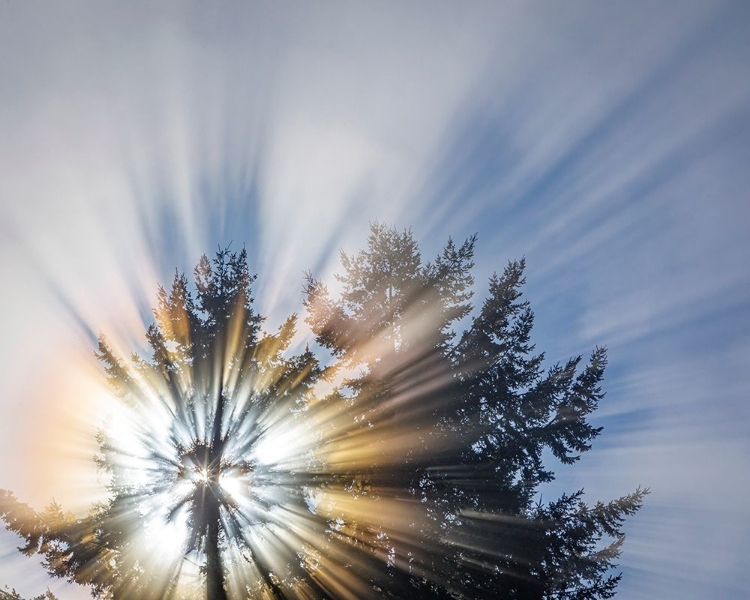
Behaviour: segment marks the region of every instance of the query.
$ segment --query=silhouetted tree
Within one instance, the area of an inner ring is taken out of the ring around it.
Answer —
[[[413,545],[393,542],[390,556],[403,567],[392,572],[393,596],[475,598],[607,598],[612,596],[621,575],[607,575],[621,549],[623,517],[636,513],[647,490],[640,489],[613,502],[584,505],[581,490],[546,505],[537,500],[539,485],[553,480],[554,474],[542,459],[546,448],[563,464],[573,464],[602,431],[587,421],[604,395],[601,388],[607,350],[597,347],[581,370],[581,356],[543,370],[544,353],[535,354],[531,338],[534,314],[521,295],[525,260],[509,263],[502,274],[489,280],[489,295],[465,332],[458,339],[451,328],[469,315],[475,236],[457,247],[451,240],[434,262],[424,264],[412,233],[373,224],[366,249],[353,256],[341,253],[343,273],[336,276],[342,291],[333,299],[325,285],[308,275],[306,304],[309,322],[320,344],[358,373],[344,382],[352,414],[364,412],[369,423],[388,432],[386,424],[405,423],[419,431],[418,442],[398,453],[398,468],[393,468],[386,449],[367,471],[367,493],[375,496],[396,488],[404,502],[418,502],[430,516]],[[423,573],[443,573],[443,579],[425,577]],[[397,539],[395,531],[385,535]]]
[[[238,521],[237,500],[229,495],[220,480],[224,476],[247,478],[254,466],[244,458],[263,430],[260,425],[253,429],[254,420],[272,403],[295,406],[321,373],[310,351],[296,356],[283,356],[295,332],[296,316],[290,317],[276,334],[261,334],[261,319],[252,308],[251,285],[254,279],[248,272],[246,252],[219,250],[212,262],[204,255],[194,271],[195,294],[184,275],[176,274],[170,290],[160,288],[154,322],[145,333],[152,354],[146,359],[134,353],[129,366],[116,355],[103,335],[99,340],[97,358],[102,362],[115,394],[134,411],[136,419],[157,419],[166,412],[167,431],[156,432],[163,440],[145,440],[147,455],[134,458],[152,462],[146,469],[148,485],[136,485],[131,476],[138,468],[105,431],[100,433],[98,464],[109,476],[110,499],[82,518],[65,512],[55,503],[39,514],[6,491],[0,493],[0,513],[8,527],[28,541],[22,552],[43,554],[49,573],[90,587],[97,597],[161,598],[174,593],[177,572],[171,572],[163,557],[146,555],[141,547],[147,500],[164,492],[179,489],[168,494],[167,521],[183,511],[187,514],[187,537],[183,553],[203,558],[207,598],[226,598],[226,569],[221,556],[229,525],[237,531],[247,524]],[[232,541],[242,544],[242,535]]]
[[[108,476],[110,496],[83,517],[64,512],[56,503],[39,514],[7,492],[0,492],[0,517],[27,542],[21,552],[42,555],[48,572],[88,586],[101,598],[184,596],[185,568],[191,562],[200,564],[205,597],[335,598],[611,598],[620,577],[609,572],[621,549],[623,520],[640,508],[645,489],[608,503],[584,504],[580,491],[546,504],[539,499],[539,486],[554,479],[545,450],[567,465],[575,462],[601,431],[587,421],[601,399],[606,352],[598,347],[584,366],[580,357],[545,369],[531,342],[533,314],[521,295],[524,261],[509,263],[502,275],[491,278],[488,297],[472,317],[474,236],[457,247],[451,240],[434,262],[424,263],[412,234],[373,224],[366,249],[352,256],[343,253],[338,295],[308,274],[303,304],[326,368],[307,347],[300,355],[290,352],[297,319],[292,315],[274,335],[262,332],[263,318],[254,311],[246,252],[219,251],[211,262],[205,255],[194,270],[194,292],[185,276],[177,273],[169,290],[160,287],[154,323],[146,332],[150,356],[133,355],[127,364],[101,336],[97,353],[114,391],[135,416],[133,447],[102,430],[98,464]],[[179,556],[170,561],[160,555],[154,525],[185,521]],[[458,336],[453,329],[468,320],[468,329]]]

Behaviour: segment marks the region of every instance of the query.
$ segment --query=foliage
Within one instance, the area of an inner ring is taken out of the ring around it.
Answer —
[[[373,489],[402,489],[433,514],[433,525],[421,531],[419,546],[404,554],[408,574],[421,572],[413,566],[416,554],[427,571],[451,574],[436,586],[434,580],[413,575],[401,580],[396,589],[409,589],[409,596],[475,598],[606,598],[612,595],[620,576],[607,574],[621,551],[623,516],[635,514],[648,490],[640,490],[612,502],[585,506],[581,491],[546,505],[535,502],[540,484],[554,480],[554,472],[542,461],[545,448],[564,464],[574,464],[601,431],[587,421],[604,395],[601,386],[606,360],[606,349],[597,347],[581,370],[581,356],[543,370],[544,354],[536,354],[530,340],[534,317],[528,302],[521,299],[525,261],[510,262],[501,274],[489,279],[489,294],[466,331],[456,340],[451,327],[470,313],[474,237],[457,247],[451,240],[434,262],[423,264],[412,234],[374,224],[365,250],[352,257],[342,253],[343,274],[337,277],[344,289],[333,299],[325,285],[308,276],[307,295],[308,320],[320,343],[346,364],[360,368],[360,375],[346,382],[354,397],[353,412],[368,409],[368,419],[397,422],[417,416],[415,424],[424,432],[419,445],[409,449],[398,469],[373,464],[367,476]],[[383,416],[383,406],[391,406],[398,397],[403,406]],[[613,541],[600,546],[606,536]]]
[[[139,414],[156,402],[159,414],[167,414],[167,435],[138,459],[156,466],[146,470],[146,483],[133,484],[133,464],[123,458],[123,448],[102,432],[98,462],[110,478],[110,499],[81,518],[66,513],[55,504],[38,514],[6,491],[0,495],[0,517],[27,542],[22,552],[42,554],[49,573],[88,585],[99,597],[162,597],[175,593],[184,556],[200,559],[208,598],[247,595],[262,597],[323,597],[579,599],[612,597],[621,576],[610,574],[622,546],[624,518],[637,512],[647,491],[641,489],[608,503],[584,504],[582,490],[543,504],[539,486],[555,479],[548,455],[565,465],[574,464],[602,431],[588,421],[604,395],[601,387],[607,350],[596,347],[585,364],[580,356],[547,368],[530,339],[535,316],[522,296],[525,261],[512,262],[490,279],[488,295],[476,312],[471,305],[475,236],[456,246],[451,240],[433,261],[424,263],[413,235],[374,223],[365,249],[352,256],[342,252],[336,294],[309,273],[306,278],[304,306],[318,349],[292,354],[297,318],[292,315],[275,334],[264,333],[252,305],[252,283],[245,252],[219,251],[213,261],[204,256],[194,271],[195,293],[184,275],[176,274],[170,290],[160,288],[154,323],[146,330],[151,357],[134,356],[127,365],[102,336],[97,354],[118,397]],[[165,496],[171,500],[161,515],[166,522],[184,514],[188,533],[179,558],[170,570],[143,551],[144,507]],[[294,431],[293,459],[260,460],[259,444]],[[224,477],[243,484],[242,492],[228,493]]]

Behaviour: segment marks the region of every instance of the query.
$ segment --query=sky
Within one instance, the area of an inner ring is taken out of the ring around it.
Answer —
[[[0,484],[39,509],[53,498],[77,511],[97,493],[96,473],[89,466],[93,433],[108,413],[91,336],[106,330],[140,345],[157,286],[220,245],[246,246],[257,278],[257,306],[273,326],[302,307],[303,270],[325,278],[337,271],[338,251],[359,249],[373,220],[412,230],[427,257],[435,255],[450,236],[459,241],[477,232],[477,299],[482,300],[488,277],[512,259],[527,257],[526,294],[536,314],[534,340],[550,364],[608,345],[607,396],[594,420],[606,429],[591,451],[574,467],[561,467],[551,493],[584,488],[588,500],[614,498],[642,485],[652,489],[643,509],[627,523],[619,598],[742,598],[750,584],[750,518],[746,498],[750,490],[750,335],[750,5],[746,2],[488,2],[459,3],[31,2],[0,3],[0,402]],[[87,598],[86,590],[47,579],[35,561],[17,555],[18,539],[4,531],[0,536],[0,582],[31,596],[49,587],[63,600]]]

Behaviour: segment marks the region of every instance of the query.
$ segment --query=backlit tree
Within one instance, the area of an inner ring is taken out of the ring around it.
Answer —
[[[522,296],[524,261],[513,262],[490,280],[488,296],[476,310],[472,305],[474,236],[459,246],[450,241],[433,261],[424,263],[413,234],[374,224],[365,249],[354,255],[343,254],[336,292],[308,274],[304,302],[315,345],[295,354],[296,316],[290,317],[275,334],[265,333],[252,301],[252,283],[245,252],[219,251],[211,262],[205,255],[194,270],[194,285],[177,273],[170,288],[159,291],[154,323],[146,331],[149,353],[123,360],[103,336],[96,353],[123,408],[123,421],[100,433],[98,462],[109,481],[109,499],[84,516],[70,515],[55,503],[39,514],[7,492],[0,494],[0,512],[8,527],[25,539],[24,553],[40,553],[51,574],[88,585],[99,598],[152,598],[198,596],[220,598],[609,598],[621,577],[610,571],[621,550],[623,520],[640,508],[645,489],[610,502],[585,505],[580,490],[543,504],[539,487],[555,478],[549,455],[563,464],[573,464],[601,432],[587,420],[601,400],[606,351],[597,347],[586,364],[578,357],[548,368],[530,340],[534,314]]]

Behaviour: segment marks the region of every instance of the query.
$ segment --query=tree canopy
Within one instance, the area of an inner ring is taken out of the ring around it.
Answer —
[[[154,322],[145,332],[151,355],[121,359],[102,335],[96,352],[114,392],[132,416],[123,434],[100,431],[98,464],[109,479],[109,498],[83,516],[70,514],[54,503],[39,514],[7,491],[0,492],[0,517],[27,542],[21,552],[42,555],[49,573],[90,586],[96,597],[321,598],[442,598],[589,599],[613,597],[621,575],[611,572],[622,548],[624,519],[639,509],[647,489],[611,501],[586,504],[580,490],[545,503],[540,498],[540,486],[555,479],[550,455],[563,465],[574,464],[602,431],[588,420],[601,401],[607,350],[596,347],[586,362],[579,356],[549,367],[530,339],[535,315],[523,295],[525,260],[511,262],[489,280],[487,296],[476,309],[472,306],[475,236],[458,245],[450,239],[439,256],[425,263],[412,233],[373,223],[365,249],[353,255],[341,253],[342,271],[328,285],[307,273],[304,291],[305,318],[314,337],[313,349],[296,352],[297,316],[292,314],[274,334],[263,330],[264,319],[255,311],[246,251],[219,250],[211,261],[204,255],[193,272],[194,286],[178,272],[169,288],[159,288]]]

